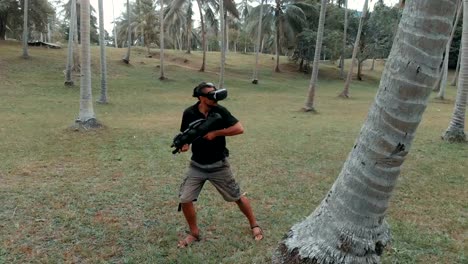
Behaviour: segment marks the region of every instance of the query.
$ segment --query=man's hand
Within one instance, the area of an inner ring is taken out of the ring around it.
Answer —
[[[190,147],[189,144],[184,144],[180,150],[180,152],[184,152],[188,151]]]
[[[217,137],[217,135],[216,131],[210,131],[212,132],[208,132],[203,138],[207,140],[212,140]]]

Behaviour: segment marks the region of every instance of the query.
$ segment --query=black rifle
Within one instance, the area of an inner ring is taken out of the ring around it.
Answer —
[[[189,124],[188,128],[174,137],[171,147],[176,147],[172,152],[174,154],[178,153],[182,147],[186,144],[190,144],[201,137],[205,136],[209,132],[213,130],[213,125],[223,118],[221,116],[219,113],[212,113],[205,119],[199,119],[194,121]]]

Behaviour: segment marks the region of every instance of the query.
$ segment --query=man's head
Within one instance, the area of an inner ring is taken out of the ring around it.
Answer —
[[[201,102],[205,102],[209,105],[216,104],[216,102],[225,99],[227,96],[227,91],[228,90],[224,89],[217,90],[214,84],[212,83],[207,82],[203,82],[194,88],[193,93],[193,97],[197,97]]]

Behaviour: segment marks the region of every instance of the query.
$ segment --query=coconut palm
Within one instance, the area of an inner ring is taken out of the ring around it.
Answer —
[[[132,42],[131,22],[130,17],[130,5],[129,0],[127,0],[127,19],[128,23],[127,36],[127,52],[123,59],[121,60],[127,64],[131,63],[130,62],[130,57]]]
[[[26,59],[29,58],[28,49],[28,11],[29,9],[28,4],[29,0],[24,0],[24,4],[23,9],[24,13],[23,18],[23,53],[22,57]]]
[[[90,5],[89,0],[81,0],[81,7],[80,5],[81,13],[80,27],[81,33],[81,43],[82,47],[81,52],[82,63],[81,68],[80,95],[80,109],[78,118],[75,125],[77,127],[86,129],[98,127],[100,126],[96,119],[93,107],[91,79],[90,32]]]
[[[460,63],[462,50],[460,47],[458,55],[457,64],[456,68],[455,73],[452,80],[450,85],[452,86],[456,86],[457,85],[458,75],[459,77]]]
[[[321,51],[323,37],[327,0],[321,0],[321,8],[319,20],[319,26],[318,26],[314,57],[313,66],[309,87],[307,99],[305,103],[304,110],[307,111],[311,111],[315,112],[314,103],[315,91],[317,84],[318,75],[319,67],[319,63]]]
[[[165,16],[165,22],[168,33],[172,33],[174,41],[177,45],[180,50],[182,50],[185,42],[186,49],[186,53],[190,54],[191,53],[193,34],[194,36],[193,25],[193,8],[192,1],[172,1],[168,6],[168,11]],[[174,5],[178,5],[175,8]]]
[[[226,31],[225,22],[224,2],[225,1],[221,0],[219,2],[219,11],[220,23],[222,40],[221,42],[221,46],[220,67],[220,73],[219,82],[218,84],[219,88],[223,88],[224,84],[225,63],[226,49],[225,50],[226,45],[225,32]]]
[[[206,36],[205,21],[205,17],[202,11],[205,5],[205,0],[197,0],[198,9],[201,22],[202,45],[203,54],[202,61],[202,65],[199,71],[205,71],[206,59]],[[171,2],[171,4],[167,16],[168,18],[172,17],[174,13],[181,9],[181,8],[185,3],[191,8],[191,0],[175,0]],[[188,15],[187,23],[190,23],[186,28],[187,32],[188,44],[188,48],[187,53],[190,53],[189,50],[191,46],[191,23],[192,22],[191,15],[191,9],[189,14],[187,11]]]
[[[161,80],[165,80],[166,78],[164,74],[164,1],[162,0],[160,0],[160,75],[159,79]]]
[[[436,80],[440,62],[451,31],[452,22],[457,6],[457,0],[442,1],[438,0],[412,0],[407,2],[394,43],[383,73],[375,100],[369,111],[368,116],[350,153],[337,179],[326,196],[312,214],[301,222],[294,225],[280,243],[273,257],[273,263],[380,263],[380,257],[391,238],[389,226],[384,218],[403,163],[410,149],[423,113],[427,106],[432,87]]]
[[[73,86],[74,84],[73,80],[72,79],[72,67],[74,59],[73,56],[74,45],[73,40],[76,33],[75,33],[76,13],[76,4],[75,0],[71,0],[71,7],[69,27],[68,46],[67,61],[65,77],[65,85],[68,86]]]
[[[351,81],[353,72],[354,64],[358,52],[360,39],[363,25],[363,21],[367,14],[368,4],[368,0],[365,0],[365,1],[361,17],[360,18],[359,24],[353,51],[350,68],[348,72],[347,78],[346,80],[344,89],[340,95],[340,97],[348,98],[349,96],[349,88]]]
[[[341,78],[344,78],[344,59],[346,47],[347,40],[346,42],[348,23],[348,10],[347,5],[348,7],[348,1],[346,0],[344,0],[344,6],[345,10],[344,17],[344,22],[343,41],[343,45],[341,53],[340,64],[340,74]]]
[[[99,31],[100,55],[101,77],[101,92],[100,99],[97,101],[100,103],[105,104],[108,102],[107,99],[107,73],[106,50],[106,45],[104,37],[105,36],[104,23],[104,21],[103,0],[98,0],[99,18]]]
[[[441,80],[439,86],[439,92],[436,98],[442,100],[446,99],[445,98],[445,94],[447,82],[449,56],[452,40],[460,17],[463,4],[464,3],[460,0],[459,1],[459,6],[457,12],[456,18],[454,24],[451,34],[450,38],[447,44],[444,59],[443,66],[441,74]]]
[[[257,35],[257,39],[255,49],[256,54],[255,61],[255,65],[253,74],[253,78],[252,83],[254,84],[258,84],[258,65],[260,48],[262,36],[262,28],[263,12],[263,8],[264,0],[261,0],[260,7],[260,11],[258,23]]]
[[[465,125],[466,106],[468,99],[468,0],[463,0],[463,23],[462,36],[461,47],[462,53],[461,57],[460,73],[458,83],[457,93],[455,105],[453,114],[448,128],[443,135],[442,138],[447,141],[452,142],[466,142],[466,136],[464,131]]]
[[[292,2],[279,0],[275,0],[274,4],[267,4],[263,6],[264,17],[262,15],[263,25],[263,29],[268,28],[274,28],[274,46],[276,57],[275,67],[274,70],[280,73],[279,62],[282,47],[294,43],[297,33],[301,32],[303,28],[307,23],[305,13],[308,12],[312,12],[314,6],[303,2]],[[253,9],[249,18],[249,24],[253,24],[257,25],[260,17],[255,15],[258,11],[254,11],[259,7]]]

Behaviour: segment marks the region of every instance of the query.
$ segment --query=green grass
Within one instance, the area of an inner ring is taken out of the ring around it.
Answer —
[[[358,134],[378,86],[379,72],[364,71],[365,81],[352,83],[350,100],[336,98],[343,86],[338,69],[332,65],[322,65],[316,99],[317,115],[299,112],[305,100],[310,75],[294,72],[295,67],[282,58],[282,74],[273,73],[272,55],[263,55],[259,86],[250,85],[254,56],[229,53],[225,82],[231,96],[224,103],[246,128],[246,134],[228,139],[234,173],[244,191],[251,200],[256,215],[265,232],[265,239],[258,244],[253,241],[246,221],[235,205],[224,202],[212,186],[206,185],[196,205],[203,241],[183,250],[175,248],[179,237],[187,230],[182,214],[177,212],[177,193],[189,159],[189,154],[171,156],[169,146],[180,125],[181,111],[195,101],[191,96],[192,88],[201,80],[218,81],[218,53],[208,53],[207,73],[198,72],[202,55],[196,52],[190,55],[177,51],[167,51],[166,68],[167,81],[159,82],[158,53],[152,59],[144,57],[144,49],[133,49],[130,66],[119,62],[125,50],[108,48],[109,94],[110,105],[95,104],[96,118],[105,125],[104,129],[83,133],[69,130],[79,111],[79,86],[68,88],[63,86],[66,49],[56,50],[30,48],[31,60],[21,59],[21,47],[13,43],[0,42],[0,223],[0,263],[268,263],[277,244],[292,225],[309,215],[330,188]],[[448,103],[431,100],[392,198],[387,219],[392,227],[394,241],[385,254],[383,263],[467,263],[467,169],[468,145],[446,144],[439,137],[447,127],[452,112],[455,88],[448,87]],[[98,49],[93,47],[93,88],[95,101],[99,94],[99,63]]]

